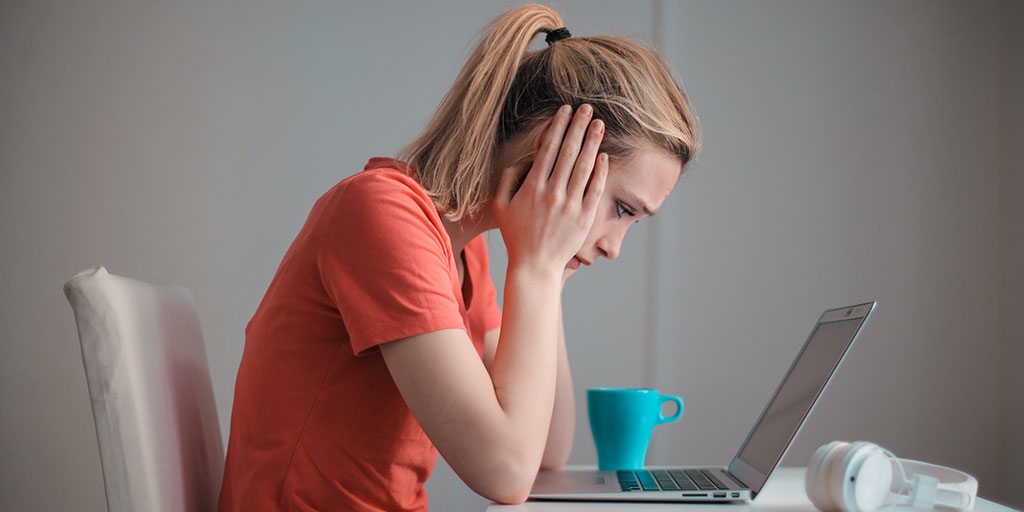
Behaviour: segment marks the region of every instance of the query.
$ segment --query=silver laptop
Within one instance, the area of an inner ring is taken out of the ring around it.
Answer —
[[[723,502],[754,499],[784,455],[874,307],[874,301],[864,304],[828,310],[823,313],[774,394],[728,467],[685,467],[631,471],[565,470],[540,472],[530,494],[530,499],[614,501]]]

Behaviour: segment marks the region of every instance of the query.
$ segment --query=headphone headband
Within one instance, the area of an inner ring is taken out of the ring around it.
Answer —
[[[906,459],[894,459],[909,472],[915,475],[921,475],[934,479],[936,483],[934,495],[934,500],[936,504],[951,508],[963,510],[970,510],[974,506],[978,489],[978,481],[970,475],[958,470],[924,462]]]

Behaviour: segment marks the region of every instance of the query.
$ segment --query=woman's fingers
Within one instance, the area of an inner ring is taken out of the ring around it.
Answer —
[[[557,160],[566,128],[569,124],[571,117],[571,106],[563,105],[551,121],[542,138],[541,144],[532,168],[527,180],[537,187],[542,188],[549,178],[551,171]]]
[[[584,104],[578,108],[561,143],[558,153],[558,157],[551,174],[550,181],[557,190],[565,190],[570,177],[577,163],[577,158],[580,154],[581,149],[593,111],[592,105]]]
[[[600,120],[594,120],[589,126],[584,144],[576,162],[567,186],[567,197],[578,200],[582,198],[595,166],[598,152],[604,133],[604,123]]]
[[[540,143],[531,163],[526,163],[522,170],[513,165],[503,170],[497,188],[494,204],[496,219],[509,252],[509,261],[534,261],[542,265],[556,264],[563,267],[583,244],[595,217],[598,201],[603,193],[608,169],[607,155],[597,156],[604,130],[603,121],[592,122],[593,110],[588,104],[573,116],[570,108],[566,105],[552,118],[539,137]],[[522,189],[517,195],[516,190],[521,182]]]
[[[590,180],[583,197],[583,211],[587,219],[592,219],[595,214],[599,200],[603,194],[608,173],[609,161],[608,153],[601,153],[597,158],[593,168],[593,172]]]

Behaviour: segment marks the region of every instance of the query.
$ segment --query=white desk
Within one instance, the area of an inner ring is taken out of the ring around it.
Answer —
[[[490,512],[573,512],[596,511],[632,511],[641,512],[653,510],[679,510],[684,509],[688,512],[723,512],[727,510],[762,511],[778,512],[801,511],[813,512],[816,510],[807,498],[804,489],[805,467],[784,467],[776,470],[772,475],[761,492],[754,501],[731,504],[709,504],[699,503],[687,504],[671,503],[575,502],[531,501],[518,505],[502,505],[492,504],[485,511]],[[975,508],[975,512],[1012,512],[1013,509],[979,498]]]

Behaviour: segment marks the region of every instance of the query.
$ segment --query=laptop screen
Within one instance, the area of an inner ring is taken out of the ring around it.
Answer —
[[[814,330],[744,444],[736,457],[762,474],[765,478],[776,466],[851,344],[867,315],[857,315],[861,317],[834,321],[819,321]],[[762,481],[746,483],[758,491]]]

